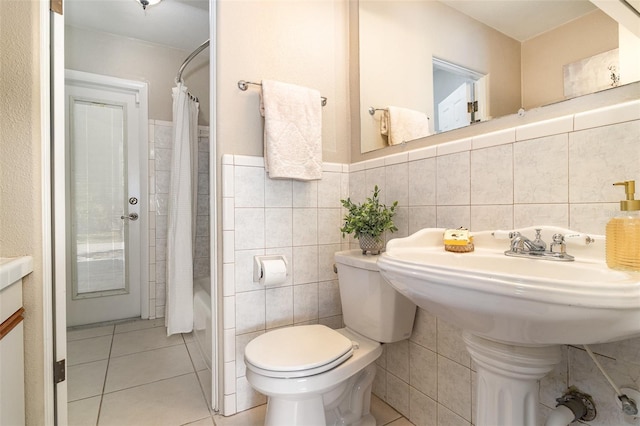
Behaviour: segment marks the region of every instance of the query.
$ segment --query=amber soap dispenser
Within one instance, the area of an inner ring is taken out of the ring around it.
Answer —
[[[640,271],[640,200],[634,199],[635,187],[635,181],[626,181],[613,184],[616,185],[625,186],[626,200],[620,201],[620,213],[609,221],[606,227],[606,262],[609,267],[615,269],[635,271]]]

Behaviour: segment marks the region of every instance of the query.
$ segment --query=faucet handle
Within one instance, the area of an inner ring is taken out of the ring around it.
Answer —
[[[542,228],[536,228],[535,230],[536,232],[535,239],[533,242],[539,246],[543,250],[547,249],[546,248],[547,244],[542,240],[541,235]]]
[[[498,230],[492,231],[492,235],[495,239],[500,240],[509,240],[518,236],[520,236],[520,233],[516,231]]]
[[[588,235],[581,233],[571,233],[573,234],[568,234],[564,236],[564,240],[566,244],[574,246],[586,246],[594,243],[596,239],[594,239]]]
[[[535,241],[538,242],[543,242],[541,236],[542,228],[536,228],[535,231],[536,232],[535,237]]]
[[[564,254],[566,251],[565,237],[561,234],[557,233],[552,236],[553,243],[550,246],[550,251],[553,253],[560,253]],[[556,250],[556,247],[558,247],[559,251]]]

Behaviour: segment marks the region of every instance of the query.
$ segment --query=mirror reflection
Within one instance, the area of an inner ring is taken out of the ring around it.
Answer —
[[[433,57],[434,127],[435,133],[452,130],[477,122],[486,120],[486,106],[488,101],[486,94],[487,74],[474,71]]]
[[[440,133],[473,123],[516,113],[521,108],[527,110],[638,80],[637,67],[629,66],[629,57],[637,62],[637,50],[640,46],[640,37],[632,34],[588,0],[486,0],[418,0],[414,1],[360,0],[358,9],[359,36],[361,153],[416,139],[392,140],[388,126],[394,119],[390,111],[409,110],[427,117],[430,134]],[[416,126],[410,121],[402,126]]]

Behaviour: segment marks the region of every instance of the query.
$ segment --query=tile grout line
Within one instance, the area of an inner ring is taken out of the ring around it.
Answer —
[[[137,384],[129,387],[115,390],[108,392],[102,394],[104,395],[109,395],[124,391],[128,391],[129,390],[146,386],[174,379],[180,377],[188,376],[195,373],[191,372],[188,372],[174,376],[165,378],[161,378],[150,382]]]
[[[104,384],[102,395],[116,393],[122,391],[131,389],[175,378],[185,376],[191,374],[195,374],[197,378],[197,372],[193,363],[190,353],[183,336],[181,333],[181,337],[183,342],[172,345],[149,349],[113,357],[115,359],[133,355],[151,352],[183,345],[187,354],[189,357],[191,365],[193,371],[181,374],[176,375],[176,376],[160,378],[150,382],[142,383],[137,384],[129,387],[114,390],[109,392],[105,392],[106,388],[106,376],[105,379],[105,386]],[[111,354],[110,353],[108,366],[112,357]]]
[[[106,365],[102,379],[102,384],[101,391],[94,396],[100,397],[95,414],[95,425],[100,424],[100,419],[108,414],[104,409],[104,399],[107,394],[112,394],[126,389],[121,389],[111,392],[106,393],[106,382],[111,372],[111,360],[120,357],[114,357],[115,341],[115,335],[118,334],[114,326],[109,334],[95,337],[111,338],[107,353],[107,357],[99,361],[106,361]],[[207,408],[207,415],[198,421],[213,416],[208,404],[206,395],[196,369],[194,357],[195,355],[190,352],[185,336],[181,334],[179,342],[171,345],[157,348],[144,350],[121,356],[133,355],[158,350],[166,349],[182,345],[189,359],[190,371],[186,373],[174,377],[184,376],[193,374],[198,381],[202,400]],[[161,379],[153,382],[142,384],[139,386],[160,382],[166,379]],[[150,330],[155,327],[146,328],[139,330],[129,330],[132,331]],[[131,389],[138,386],[134,386],[127,389]],[[88,399],[89,397],[80,399]],[[170,379],[175,377],[165,378]]]
[[[115,332],[115,324],[112,331],[111,339],[111,343],[109,349],[109,355],[107,359],[107,365],[105,371],[103,384],[102,389],[100,396],[100,401],[97,414],[96,421],[96,426],[100,425],[99,424],[100,416],[101,415],[104,396],[109,369],[111,358],[111,354],[113,347]]]
[[[204,387],[197,370],[194,361],[193,356],[189,350],[186,340],[183,333],[181,335],[188,355],[190,359],[192,367],[199,385],[202,397],[203,397],[205,404],[208,410],[209,414],[213,421],[212,417],[214,413],[212,412]],[[195,345],[197,350],[199,351],[199,348]],[[206,370],[209,371],[207,367]]]
[[[134,355],[157,350],[179,346],[185,343],[178,343],[174,344],[163,346],[156,347],[142,350],[134,352],[120,354],[116,355],[111,355],[110,353],[109,359],[114,358],[120,358],[122,357]]]
[[[112,367],[110,362],[112,358],[115,346],[115,337],[116,333],[114,328],[111,335],[111,340],[108,353],[107,364],[104,374],[102,389],[99,402],[95,420],[95,424],[99,426],[101,417],[110,415],[108,411],[103,411],[104,405],[104,396],[115,393],[126,389],[120,389],[113,392],[106,393],[106,382]],[[207,400],[207,396],[195,365],[194,357],[198,356],[189,351],[189,343],[184,334],[181,333],[181,341],[189,357],[191,364],[191,372],[180,375],[183,376],[194,374],[199,383],[201,397],[207,408],[207,415],[200,419],[191,420],[188,424],[209,418],[215,422],[212,417],[217,413],[212,411]],[[406,417],[399,414],[397,418],[384,424],[389,425],[396,421]],[[139,387],[150,384],[149,382],[138,386],[134,386],[128,389]],[[170,379],[170,378],[162,379],[150,383],[155,383]],[[145,353],[150,351],[141,351]]]

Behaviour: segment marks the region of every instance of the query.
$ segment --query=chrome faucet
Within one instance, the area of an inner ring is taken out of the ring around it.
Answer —
[[[574,257],[566,253],[566,247],[563,235],[559,234],[555,234],[550,248],[547,252],[547,244],[542,240],[541,235],[542,229],[535,229],[536,233],[534,241],[516,231],[509,233],[510,243],[510,249],[504,252],[504,255],[516,257],[525,257],[541,259],[565,261],[573,261]]]
[[[545,252],[547,245],[541,238],[541,229],[536,229],[536,235],[535,240],[532,241],[528,238],[522,235],[518,232],[511,233],[511,252],[518,253],[529,253],[533,252],[536,253]]]

